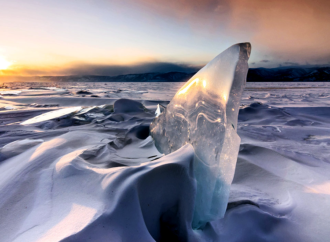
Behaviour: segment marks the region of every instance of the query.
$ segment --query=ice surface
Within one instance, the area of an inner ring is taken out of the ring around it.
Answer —
[[[193,228],[201,228],[208,222],[223,217],[226,210],[230,188],[234,173],[240,143],[240,139],[236,132],[238,114],[241,96],[245,85],[248,68],[247,62],[250,55],[251,47],[250,43],[240,43],[232,46],[220,54],[197,73],[178,91],[164,112],[159,115],[150,126],[151,134],[159,151],[166,154],[172,153],[189,142],[195,149],[194,172],[197,182],[197,191],[194,211]]]
[[[81,107],[69,107],[71,108],[66,108],[48,112],[35,117],[25,121],[20,124],[24,125],[28,125],[42,122],[58,118],[80,111],[83,108]]]
[[[149,135],[148,126],[155,116],[154,112],[158,103],[161,113],[184,83],[158,83],[108,83],[107,90],[129,89],[148,90],[148,96],[129,94],[144,105],[150,112],[136,105],[136,101],[116,101],[116,113],[112,113],[111,105],[120,97],[127,98],[127,94],[116,94],[115,98],[97,99],[89,97],[57,96],[39,91],[37,96],[4,96],[0,101],[1,107],[12,105],[19,108],[15,111],[1,109],[0,122],[0,175],[0,241],[26,242],[31,241],[61,241],[65,242],[88,241],[106,242],[129,241],[139,242],[152,241],[276,241],[323,242],[329,240],[330,209],[330,184],[329,180],[330,168],[330,82],[306,83],[265,83],[247,82],[242,98],[253,96],[255,99],[242,99],[237,128],[241,143],[225,217],[208,223],[204,230],[192,230],[191,225],[195,198],[196,184],[193,171],[194,148],[189,144],[166,156],[159,153]],[[51,128],[23,126],[17,123],[40,114],[40,110],[30,107],[32,103],[44,104],[55,103],[62,107],[83,106],[96,106],[86,113],[57,119],[47,123],[55,123]],[[18,83],[7,83],[26,90],[31,86],[59,85],[72,91],[73,82],[59,83],[42,82]],[[97,94],[106,84],[84,82],[85,88]],[[91,121],[84,115],[90,113],[106,113],[102,122]],[[74,117],[81,117],[89,122],[68,122]],[[137,107],[120,113],[120,106]],[[102,110],[101,104],[107,104],[109,112]]]
[[[0,94],[3,95],[18,95],[22,92],[21,91],[9,90],[5,91],[0,91]]]

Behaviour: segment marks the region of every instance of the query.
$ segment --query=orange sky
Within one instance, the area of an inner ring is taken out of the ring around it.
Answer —
[[[330,36],[330,1],[324,0],[267,0],[166,0],[84,0],[76,1],[9,0],[0,2],[0,75],[73,75],[77,74],[112,75],[136,72],[168,71],[175,70],[189,71],[192,67],[201,66],[209,61],[220,52],[235,43],[250,41],[252,45],[252,54],[249,67],[276,67],[280,65],[330,65],[330,49],[328,43]]]

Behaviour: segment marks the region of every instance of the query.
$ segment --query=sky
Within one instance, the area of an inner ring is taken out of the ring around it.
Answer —
[[[330,0],[324,0],[124,0],[0,0],[0,75],[26,76],[43,75],[115,75],[150,72],[160,72],[179,71],[192,72],[197,70],[221,52],[235,43],[248,42],[252,43],[252,52],[249,64],[250,68],[263,67],[269,68],[281,66],[316,65],[330,65]]]

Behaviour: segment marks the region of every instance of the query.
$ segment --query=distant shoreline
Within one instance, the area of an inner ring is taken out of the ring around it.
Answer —
[[[0,82],[11,82],[15,81],[22,82],[91,82],[185,82],[191,78],[195,73],[177,72],[169,72],[167,73],[150,73],[132,74],[112,76],[85,75],[79,76],[31,76],[27,77],[23,76],[0,76]],[[278,68],[250,68],[247,77],[247,82],[330,82],[330,67],[280,67]]]

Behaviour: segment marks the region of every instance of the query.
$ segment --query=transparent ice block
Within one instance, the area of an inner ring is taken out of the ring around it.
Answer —
[[[202,227],[208,222],[223,217],[227,206],[230,187],[234,174],[240,141],[236,131],[238,114],[241,96],[245,85],[248,68],[248,61],[251,50],[251,43],[241,43],[232,46],[217,56],[197,73],[178,91],[165,110],[155,118],[150,127],[151,135],[159,152],[166,154],[172,153],[189,142],[195,149],[194,174],[197,182],[197,186],[193,222],[193,228],[197,229]]]

